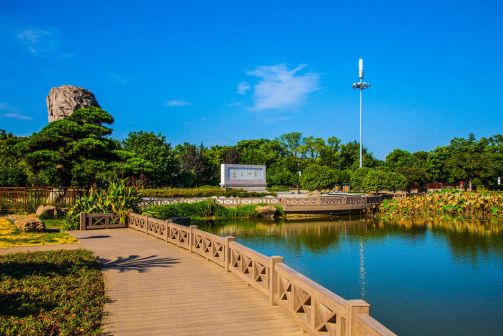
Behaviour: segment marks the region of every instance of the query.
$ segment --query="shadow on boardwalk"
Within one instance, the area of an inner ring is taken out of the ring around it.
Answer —
[[[98,258],[98,261],[102,264],[104,269],[115,269],[120,271],[118,272],[131,271],[137,271],[141,273],[148,271],[149,268],[159,267],[160,268],[167,268],[179,263],[178,258],[172,258],[166,257],[162,258],[155,255],[144,257],[137,255],[131,255],[127,257],[117,257],[115,260],[111,260],[103,258]]]

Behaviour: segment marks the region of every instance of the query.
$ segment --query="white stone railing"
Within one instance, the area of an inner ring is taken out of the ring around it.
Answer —
[[[186,226],[176,224],[169,220],[161,220],[144,215],[129,213],[127,223],[128,227],[185,249],[219,265],[226,271],[231,272],[267,297],[272,305],[278,305],[285,309],[304,330],[311,335],[364,336],[391,336],[396,335],[369,315],[370,304],[362,300],[346,300],[292,269],[283,262],[283,257],[276,256],[268,257],[235,241],[234,237],[223,237],[198,229],[196,225]],[[99,214],[87,215],[83,214],[80,218],[88,221],[91,217],[93,222],[110,222],[111,214]],[[104,228],[104,225],[94,226],[86,229]],[[80,228],[86,228],[84,220]]]
[[[241,205],[251,205],[263,203],[266,204],[280,204],[280,199],[273,197],[261,197],[239,198],[225,198],[205,197],[183,198],[172,198],[150,197],[143,197],[140,203],[140,207],[145,207],[153,205],[166,205],[180,203],[192,203],[210,199],[214,199],[216,203],[222,205],[222,206],[233,207]]]

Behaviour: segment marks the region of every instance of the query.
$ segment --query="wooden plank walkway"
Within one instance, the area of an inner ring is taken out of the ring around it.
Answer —
[[[291,335],[305,335],[291,316],[278,306],[271,306],[267,297],[248,285],[233,274],[224,272],[221,267],[183,249],[130,229],[109,229],[107,230],[81,231],[70,232],[74,237],[78,238],[82,247],[92,250],[103,262],[107,293],[113,301],[105,307],[109,315],[105,321],[105,332],[115,335]]]

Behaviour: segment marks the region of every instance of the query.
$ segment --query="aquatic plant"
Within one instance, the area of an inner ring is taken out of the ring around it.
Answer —
[[[451,190],[438,191],[438,192],[392,200],[386,200],[380,205],[381,212],[393,214],[394,213],[426,213],[430,212],[439,213],[472,213],[498,215],[503,214],[503,193],[497,192],[479,192]]]

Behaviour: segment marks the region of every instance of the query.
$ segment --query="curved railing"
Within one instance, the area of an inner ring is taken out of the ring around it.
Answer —
[[[192,203],[201,201],[209,199],[214,199],[216,203],[222,205],[222,206],[233,207],[241,205],[268,204],[280,204],[280,199],[273,197],[267,197],[233,198],[223,198],[205,197],[183,198],[173,198],[151,197],[143,197],[140,203],[140,207],[145,207],[153,205],[166,205],[180,203]]]
[[[345,336],[349,335],[360,336],[391,336],[395,334],[370,316],[369,311],[370,307],[368,303],[362,300],[347,300],[330,291],[283,263],[283,257],[276,256],[268,257],[235,241],[233,237],[223,237],[200,230],[194,224],[189,227],[173,223],[169,220],[162,220],[129,212],[126,225],[130,228],[183,248],[223,267],[226,271],[231,272],[269,298],[271,304],[280,306],[287,311],[302,328],[311,335]],[[104,224],[87,226],[91,223],[118,223],[119,215],[113,214],[89,214],[81,213],[81,229],[105,228]]]

